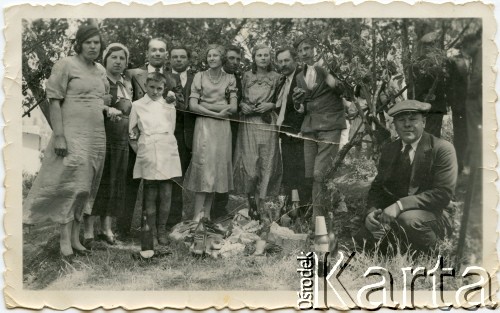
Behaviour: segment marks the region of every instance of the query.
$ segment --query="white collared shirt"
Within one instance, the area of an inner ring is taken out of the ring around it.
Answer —
[[[153,66],[149,64],[148,63],[147,69],[148,73],[155,72],[156,72],[156,68]],[[159,70],[159,72],[163,74],[164,73],[163,68],[164,67],[160,67]]]
[[[135,127],[138,127],[142,135],[150,135],[168,133],[174,134],[175,129],[176,113],[175,106],[166,102],[164,98],[160,97],[157,101],[152,99],[145,93],[144,97],[133,102],[131,112],[129,118],[129,132],[132,133]]]
[[[279,97],[278,102],[276,105],[277,107],[281,107],[281,106],[283,102],[286,106],[286,102],[287,101],[283,100],[287,98],[290,91],[290,86],[296,70],[294,70],[291,74],[287,76],[284,85],[283,83],[283,87],[280,93],[280,99]]]
[[[317,75],[314,65],[307,65],[307,68],[305,77],[305,81],[307,85],[307,86],[311,91],[314,87],[314,85],[316,81],[316,75]]]
[[[281,108],[278,116],[277,123],[278,126],[281,126],[284,120],[284,117],[286,109],[287,101],[290,90],[291,83],[294,76],[296,70],[294,70],[291,74],[287,76],[278,100],[276,105]]]

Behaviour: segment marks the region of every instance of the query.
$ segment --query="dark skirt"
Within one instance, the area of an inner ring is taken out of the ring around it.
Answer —
[[[101,216],[118,216],[125,206],[126,177],[129,152],[128,131],[128,117],[123,117],[120,121],[114,122],[108,119],[105,120],[106,140],[106,152],[103,172],[98,192],[93,206],[92,215]]]

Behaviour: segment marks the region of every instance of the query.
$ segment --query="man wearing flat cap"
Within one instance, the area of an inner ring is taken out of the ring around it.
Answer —
[[[412,248],[421,251],[427,251],[434,246],[438,238],[443,238],[451,229],[450,219],[446,209],[453,196],[458,173],[456,155],[453,145],[424,131],[426,120],[425,114],[430,110],[430,104],[412,100],[406,100],[396,104],[388,113],[394,117],[394,123],[399,139],[383,146],[377,175],[369,191],[367,204],[369,208],[364,220],[364,225],[355,239],[365,239],[369,243],[373,243],[377,240],[381,240],[386,243],[396,236],[401,243],[411,244]]]

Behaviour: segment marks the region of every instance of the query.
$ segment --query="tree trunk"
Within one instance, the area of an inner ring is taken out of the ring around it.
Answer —
[[[411,57],[409,47],[408,23],[408,19],[403,19],[402,22],[402,62],[406,84],[408,86],[407,91],[408,91],[407,95],[408,99],[414,99],[413,76],[411,65]]]
[[[372,18],[371,28],[372,44],[372,56],[371,54],[372,61],[371,59],[372,65],[372,76],[371,93],[374,94],[377,86],[376,55],[376,48],[377,42],[376,35],[375,22]],[[372,110],[373,112],[375,108],[373,106]],[[375,104],[372,105],[375,106]]]

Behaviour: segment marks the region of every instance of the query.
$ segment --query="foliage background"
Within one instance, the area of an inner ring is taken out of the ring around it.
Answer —
[[[129,69],[144,65],[148,39],[156,37],[164,37],[170,44],[181,43],[193,51],[192,63],[194,68],[199,69],[204,67],[202,57],[205,47],[211,43],[218,43],[226,46],[233,44],[243,47],[245,54],[243,68],[248,69],[251,62],[251,49],[257,43],[266,43],[273,50],[281,46],[291,46],[298,36],[303,35],[315,39],[318,44],[317,54],[338,78],[350,87],[360,84],[366,85],[366,90],[373,98],[377,92],[377,83],[396,73],[403,74],[411,92],[412,77],[409,70],[414,64],[432,73],[437,73],[443,70],[446,57],[457,53],[453,47],[462,36],[476,31],[481,25],[480,19],[339,19],[167,19],[143,19],[127,18],[125,19],[49,19],[23,20],[22,46],[23,96],[23,108],[25,112],[46,100],[44,86],[54,62],[63,57],[73,54],[72,43],[79,24],[88,23],[97,25],[101,30],[105,43],[120,42],[127,46],[130,51]],[[432,54],[422,59],[418,58],[421,51],[421,38],[434,31],[437,45]],[[346,88],[346,97],[350,98],[353,88]]]

